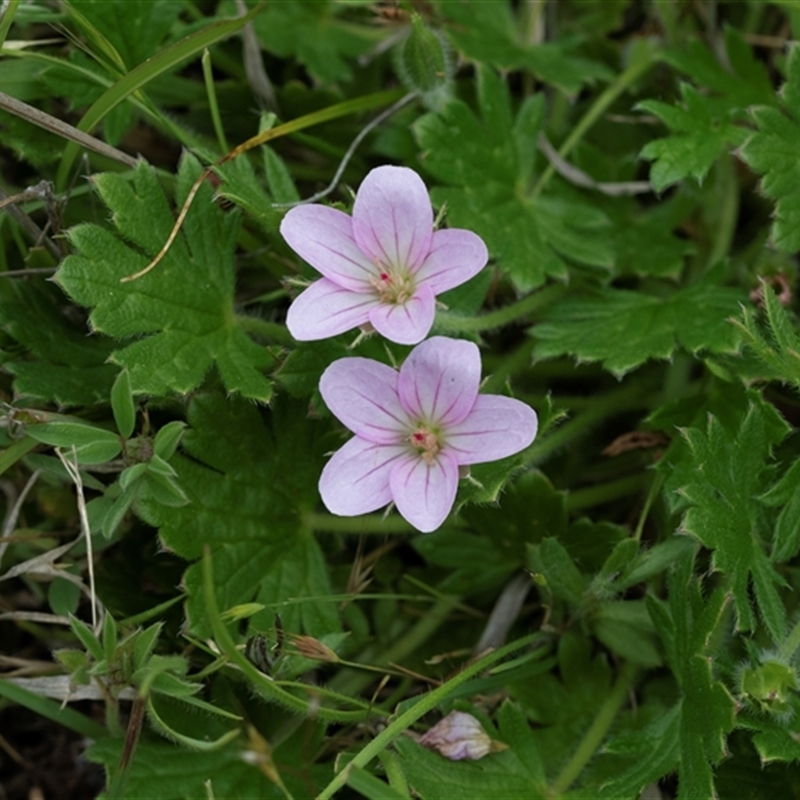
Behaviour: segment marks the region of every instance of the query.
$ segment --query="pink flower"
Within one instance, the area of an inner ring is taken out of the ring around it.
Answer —
[[[413,349],[399,371],[373,360],[362,358],[343,358],[330,365],[321,376],[320,391],[331,412],[356,435],[333,455],[322,472],[319,487],[323,502],[334,515],[351,516],[372,512],[393,501],[404,518],[421,532],[432,532],[444,522],[454,503],[461,466],[505,458],[527,447],[537,434],[537,414],[522,402],[502,396],[478,394],[481,366],[478,348],[471,342],[434,336]]]
[[[507,749],[507,745],[491,739],[474,716],[464,712],[452,711],[418,740],[420,745],[439,752],[443,756],[454,761],[466,759],[479,760],[489,753]]]
[[[466,230],[450,229],[433,231],[433,213],[427,190],[422,180],[411,168],[385,166],[373,169],[361,183],[351,216],[324,205],[303,205],[290,210],[281,223],[280,231],[291,248],[323,275],[296,298],[288,311],[287,327],[297,340],[320,340],[368,324],[388,339],[401,344],[415,344],[423,340],[430,330],[435,316],[435,296],[467,281],[481,270],[488,260],[487,248],[478,235]]]

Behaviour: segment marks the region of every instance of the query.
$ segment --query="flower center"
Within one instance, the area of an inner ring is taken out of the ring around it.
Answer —
[[[394,304],[403,304],[413,297],[415,287],[412,276],[405,271],[392,270],[378,263],[379,270],[378,275],[370,278],[370,283],[376,291],[382,302]]]
[[[410,434],[409,441],[412,446],[422,457],[428,464],[432,463],[437,453],[441,450],[441,446],[438,435],[425,425],[421,424]]]

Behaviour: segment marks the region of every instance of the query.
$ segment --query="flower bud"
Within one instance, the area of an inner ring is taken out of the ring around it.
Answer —
[[[454,761],[463,759],[478,760],[490,752],[506,749],[506,745],[491,739],[474,716],[464,712],[452,711],[419,739],[419,744],[436,751],[445,757]]]
[[[742,694],[753,704],[759,706],[763,711],[777,715],[790,714],[792,710],[791,701],[791,693],[798,691],[798,679],[795,669],[786,664],[774,659],[765,659],[758,667],[745,667],[741,672],[740,685]]]
[[[453,75],[453,62],[451,49],[443,34],[426,26],[419,14],[412,14],[411,30],[407,38],[398,47],[395,52],[395,65],[399,78],[409,91],[417,91],[425,95],[435,94],[446,89]]]

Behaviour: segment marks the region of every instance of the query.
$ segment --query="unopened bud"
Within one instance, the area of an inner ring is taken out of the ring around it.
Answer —
[[[443,34],[427,26],[418,14],[412,14],[411,30],[407,38],[398,47],[396,51],[395,65],[399,77],[409,91],[417,91],[426,95],[446,89],[453,75],[453,61],[451,49]]]
[[[318,640],[310,636],[301,635],[293,638],[293,642],[298,654],[306,658],[318,661],[336,663],[340,660],[337,654],[329,647]]]
[[[745,697],[765,711],[777,715],[789,714],[792,710],[791,695],[798,691],[798,680],[796,671],[790,666],[777,660],[766,660],[757,667],[747,667],[742,671],[740,684],[742,693]]]
[[[419,744],[436,751],[450,760],[478,760],[489,753],[507,749],[507,745],[491,739],[474,716],[464,712],[452,711],[419,739]]]

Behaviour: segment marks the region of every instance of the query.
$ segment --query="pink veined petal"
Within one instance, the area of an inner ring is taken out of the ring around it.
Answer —
[[[522,401],[497,395],[478,395],[472,410],[465,419],[447,429],[444,444],[445,451],[452,454],[461,466],[492,461],[504,458],[519,452],[529,446],[536,436],[538,424],[536,413]]]
[[[323,469],[319,482],[319,490],[324,504],[331,513],[341,516],[353,516],[371,512],[387,505],[392,499],[389,478],[392,467],[408,453],[408,445],[385,445],[369,442],[356,436],[335,452]]]
[[[435,315],[435,298],[430,286],[420,286],[409,300],[402,304],[396,304],[380,302],[369,311],[369,321],[380,334],[390,340],[400,344],[412,345],[422,341],[431,329]]]
[[[295,299],[288,310],[286,322],[287,327],[294,338],[301,341],[318,340],[334,336],[367,323],[370,310],[378,304],[379,300],[375,295],[368,295],[352,292],[341,287],[327,278],[323,278],[311,284]]]
[[[321,205],[310,204],[293,208],[286,215],[280,224],[280,232],[293,250],[324,276],[346,289],[365,293],[373,291],[368,278],[377,274],[377,268],[359,248],[353,236],[351,217],[341,211]]]
[[[389,481],[392,497],[401,515],[412,525],[423,533],[431,532],[440,527],[449,514],[455,500],[459,476],[457,463],[450,453],[442,451],[429,463],[417,453],[408,455],[395,463],[390,472]]]
[[[433,213],[427,189],[418,174],[407,167],[383,166],[372,170],[366,177],[359,187],[353,209],[353,235],[360,249],[374,262],[380,262],[387,266],[404,267],[412,271],[422,262],[429,251],[432,237]]]
[[[377,444],[398,444],[407,436],[412,423],[400,405],[397,390],[398,372],[390,367],[370,359],[351,357],[334,361],[322,374],[319,385],[320,392],[329,409],[343,424],[360,437]]]
[[[488,262],[488,251],[482,239],[476,234],[470,231],[457,229],[447,229],[434,232],[430,252],[415,274],[416,283],[430,285],[437,295],[464,283],[478,273]]]
[[[469,413],[478,395],[481,366],[479,351],[476,345],[470,342],[443,337],[432,337],[415,348],[409,355],[399,371],[398,390],[401,404],[411,417],[421,421],[446,427],[463,420]]]

